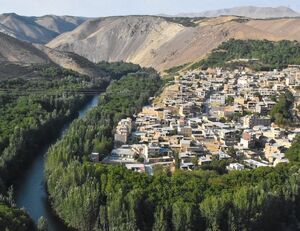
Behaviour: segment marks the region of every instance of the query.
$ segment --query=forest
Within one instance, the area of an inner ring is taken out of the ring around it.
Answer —
[[[27,230],[32,230],[32,222],[29,217],[25,212],[16,208],[11,199],[8,204],[7,199],[9,193],[8,188],[22,172],[40,149],[46,144],[50,143],[57,136],[60,129],[65,123],[77,117],[78,111],[87,101],[91,96],[88,94],[82,94],[83,89],[87,93],[91,89],[105,90],[111,80],[118,79],[122,75],[135,70],[140,67],[133,64],[121,63],[114,63],[112,68],[107,62],[98,68],[102,70],[103,75],[93,79],[87,76],[80,75],[75,72],[55,66],[38,66],[30,67],[33,71],[30,77],[14,78],[3,78],[0,82],[0,159],[0,224],[1,230],[4,226],[9,230]],[[14,219],[16,222],[16,227],[12,226]],[[24,227],[19,229],[17,225]],[[7,225],[11,222],[11,226]]]
[[[121,166],[90,163],[89,156],[92,151],[98,151],[104,158],[112,148],[112,133],[119,119],[131,116],[148,103],[147,99],[159,90],[161,83],[156,73],[152,70],[145,70],[124,77],[111,83],[106,92],[101,96],[99,105],[84,118],[74,122],[65,137],[51,148],[48,154],[46,167],[47,185],[53,208],[59,217],[63,219],[68,226],[82,231],[135,230],[155,231],[218,230],[296,230],[300,217],[300,187],[299,137],[295,141],[287,154],[291,162],[287,164],[281,164],[274,168],[263,167],[247,171],[235,171],[228,173],[208,169],[189,172],[178,170],[173,173],[160,171],[153,176],[132,172]]]
[[[260,71],[267,71],[275,69],[281,69],[286,67],[290,64],[300,65],[300,43],[291,41],[284,41],[274,42],[266,40],[238,40],[232,39],[223,43],[217,48],[212,51],[212,52],[207,58],[196,63],[191,66],[192,69],[200,68],[202,69],[206,69],[210,67],[226,67],[231,69],[241,67],[248,67],[255,70]],[[248,59],[246,61],[242,59]]]

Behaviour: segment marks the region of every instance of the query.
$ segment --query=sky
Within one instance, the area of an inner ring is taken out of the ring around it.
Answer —
[[[300,12],[300,0],[0,0],[0,13],[9,13],[14,12],[21,15],[32,15],[37,16],[49,14],[64,15],[71,15],[91,17],[109,16],[118,15],[158,14],[169,14],[188,13],[227,8],[239,6],[246,6],[250,5],[257,6],[269,6],[273,7],[282,6],[286,6]]]

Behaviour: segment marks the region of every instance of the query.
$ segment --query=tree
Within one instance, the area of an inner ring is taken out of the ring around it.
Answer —
[[[199,165],[199,158],[197,154],[194,158],[193,156],[192,162],[195,167],[198,167]]]
[[[229,155],[234,158],[236,158],[236,152],[235,148],[231,146],[232,147],[229,147],[227,151],[228,155]]]
[[[47,221],[43,216],[39,218],[37,226],[38,230],[39,231],[48,231],[48,228]]]
[[[155,220],[152,231],[167,231],[171,230],[169,225],[168,224],[167,220],[168,220],[167,216],[166,211],[163,207],[157,207],[154,216],[154,222]]]
[[[300,136],[297,136],[294,140],[291,147],[288,150],[285,154],[287,158],[291,161],[296,162],[300,162]]]
[[[8,203],[11,207],[15,207],[16,205],[14,199],[14,193],[13,186],[10,186],[7,193],[8,194],[7,199]]]
[[[278,102],[276,104],[272,109],[270,113],[270,115],[272,119],[276,124],[281,125],[286,125],[292,122],[292,117],[291,110],[293,106],[294,100],[294,98],[292,94],[288,91],[286,93],[281,95],[279,98]]]
[[[180,164],[179,153],[177,152],[174,153],[175,168],[175,169],[179,170],[177,169],[180,169]]]
[[[234,98],[232,96],[228,96],[226,99],[226,103],[227,105],[231,105],[234,101]]]

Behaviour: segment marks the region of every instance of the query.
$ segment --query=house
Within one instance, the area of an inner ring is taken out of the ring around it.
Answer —
[[[193,115],[192,113],[193,113],[194,104],[191,102],[184,104],[179,107],[179,115],[187,117],[189,117]]]
[[[228,164],[230,165],[225,168],[230,171],[235,170],[239,171],[244,170],[244,165],[237,163],[230,163],[232,164]]]
[[[240,96],[239,97],[235,97],[234,99],[234,103],[240,104],[241,105],[245,105],[245,98]]]
[[[269,165],[265,163],[260,162],[252,159],[249,159],[244,161],[246,166],[247,166],[254,169],[260,167],[268,167]]]
[[[130,170],[141,173],[141,172],[145,172],[145,165],[143,164],[125,164],[125,167]]]
[[[255,111],[256,107],[256,105],[259,103],[255,101],[249,101],[247,104],[247,109],[251,111]]]
[[[94,153],[91,153],[90,158],[91,161],[97,163],[100,161],[100,154],[96,152],[92,152]]]
[[[263,101],[265,102],[260,102],[256,105],[255,112],[261,115],[267,115],[272,109],[276,103],[272,101]]]
[[[212,161],[212,156],[211,155],[207,155],[205,156],[201,156],[198,161],[198,164],[201,165],[210,164]]]
[[[244,117],[243,118],[243,126],[246,128],[253,128],[255,126],[269,126],[271,125],[271,121],[270,117],[266,117],[254,115],[248,115]]]
[[[122,145],[127,143],[128,142],[128,138],[131,133],[132,129],[132,119],[130,118],[126,118],[128,119],[122,119],[118,124],[116,128],[116,132],[114,136],[114,140],[116,145]]]
[[[276,158],[273,163],[273,165],[275,168],[278,164],[283,163],[289,163],[289,160],[285,158],[280,158],[282,159]]]
[[[239,135],[239,131],[234,129],[221,129],[219,132],[219,137],[221,142],[228,146],[232,146],[233,145],[238,141]]]
[[[264,154],[267,159],[272,158],[273,154],[277,153],[281,153],[284,148],[283,146],[277,143],[266,143],[264,150]]]
[[[231,156],[221,151],[220,151],[216,154],[218,155],[218,159],[221,160],[226,159],[230,159],[231,157]]]
[[[217,94],[213,94],[215,95],[211,95],[210,98],[210,103],[213,104],[221,105],[225,105],[225,101],[226,101],[225,95]]]
[[[183,135],[185,137],[191,137],[192,133],[192,128],[189,126],[182,126],[184,127],[179,126],[177,130],[178,130],[178,134],[181,135]]]
[[[243,148],[248,149],[254,148],[256,143],[256,134],[251,130],[245,130],[242,135],[241,139],[240,140],[240,144]]]
[[[183,151],[184,152],[188,151],[188,150],[191,146],[191,142],[193,141],[189,140],[182,139],[180,142],[182,152]]]
[[[124,145],[119,148],[112,150],[111,154],[102,161],[105,163],[117,164],[128,163],[132,163],[136,162],[135,159],[136,154],[130,145]]]
[[[180,163],[180,169],[185,170],[193,170],[194,168],[194,164],[192,163]]]

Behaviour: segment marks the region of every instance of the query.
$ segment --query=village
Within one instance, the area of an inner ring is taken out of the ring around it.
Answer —
[[[300,94],[300,68],[296,66],[292,66],[281,71],[262,72],[215,69],[211,71],[190,71],[181,76],[176,76],[174,80],[166,86],[160,96],[152,100],[152,104],[143,108],[141,112],[131,118],[123,119],[118,123],[114,138],[115,147],[109,156],[105,158],[102,162],[110,164],[121,164],[134,171],[147,173],[151,175],[157,167],[171,170],[177,168],[189,171],[221,161],[226,160],[226,171],[251,169],[266,166],[273,167],[280,163],[289,163],[284,153],[291,145],[295,137],[300,134],[299,116]],[[288,91],[293,95],[294,101],[290,111],[293,126],[279,126],[273,122],[270,113],[280,95],[284,94]],[[98,153],[92,153],[93,161],[99,161]]]

